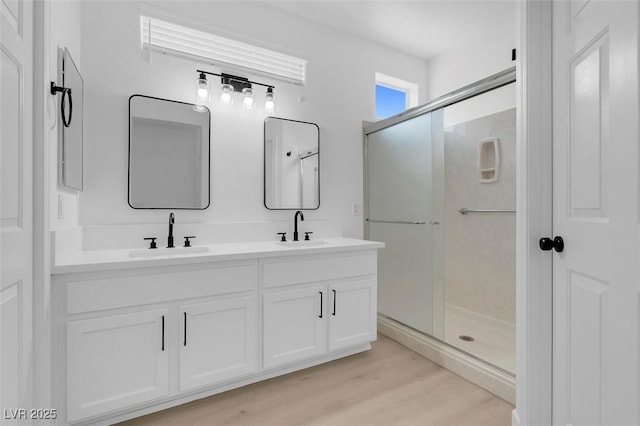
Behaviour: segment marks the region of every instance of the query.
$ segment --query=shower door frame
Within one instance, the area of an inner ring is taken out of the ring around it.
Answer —
[[[516,67],[514,66],[442,96],[428,103],[407,110],[383,120],[368,124],[363,127],[365,138],[370,134],[395,125],[421,115],[423,115],[482,94],[509,84],[516,82]],[[365,144],[365,160],[366,158],[366,142]]]
[[[418,106],[378,122],[368,124],[363,127],[363,172],[364,194],[368,194],[368,137],[377,132],[424,115],[443,111],[446,107],[516,82],[516,67],[514,66],[445,95],[423,105]],[[432,311],[433,317],[431,321],[432,329],[429,335],[446,343],[444,339],[444,306],[438,307],[438,303],[444,304],[444,286],[442,272],[435,271],[436,276],[433,282],[433,302]],[[369,215],[370,208],[369,199],[365,195],[364,200],[364,236],[368,239],[370,234]],[[440,219],[434,217],[432,224],[440,223]],[[433,255],[441,258],[442,254],[438,255],[438,252],[434,250]]]
[[[371,123],[368,123],[363,126],[363,183],[364,194],[368,194],[367,155],[367,140],[369,135],[376,132],[393,126],[425,114],[431,113],[457,103],[516,82],[516,67],[514,66],[495,74],[442,96],[426,104],[415,107],[383,120]],[[368,238],[369,228],[369,209],[368,200],[365,196],[363,207],[364,218],[363,231],[365,238]],[[518,86],[515,91],[518,93]]]
[[[512,417],[512,426],[543,424],[551,424],[552,402],[552,271],[551,258],[537,249],[538,237],[552,233],[552,163],[551,144],[552,140],[551,45],[551,26],[552,18],[550,1],[522,0],[517,7],[519,30],[517,44],[517,68],[513,67],[421,106],[406,111],[390,118],[364,126],[363,142],[364,164],[366,166],[366,139],[368,134],[411,118],[449,105],[465,98],[480,94],[507,84],[500,80],[513,78],[516,83],[517,146],[516,221],[516,342],[517,378],[516,405]],[[363,167],[364,194],[367,190],[366,167]],[[363,226],[365,238],[369,230],[365,220]],[[365,198],[364,217],[368,214]]]

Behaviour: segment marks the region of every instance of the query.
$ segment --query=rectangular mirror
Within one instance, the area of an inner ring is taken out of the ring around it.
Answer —
[[[201,107],[201,112],[194,109],[195,105],[181,102],[139,95],[132,95],[129,100],[129,177],[128,200],[130,207],[137,209],[206,209],[210,203],[210,111],[205,107]]]
[[[319,128],[317,124],[267,116],[264,123],[264,203],[266,208],[274,210],[281,209],[301,210],[308,209],[318,209],[320,204],[319,135]]]
[[[59,49],[60,73],[60,79],[63,87],[70,89],[68,93],[59,98],[61,103],[60,108],[61,119],[59,123],[60,134],[59,157],[60,161],[59,170],[59,181],[63,186],[82,191],[83,187],[83,80],[67,48]]]

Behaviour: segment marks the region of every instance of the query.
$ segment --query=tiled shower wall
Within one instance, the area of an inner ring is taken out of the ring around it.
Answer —
[[[515,323],[515,269],[516,215],[512,213],[479,213],[463,215],[458,212],[459,208],[478,209],[515,209],[516,201],[516,142],[516,113],[514,108],[445,128],[445,302],[508,322]],[[500,165],[498,182],[480,184],[478,168],[478,141],[495,136],[499,139]]]

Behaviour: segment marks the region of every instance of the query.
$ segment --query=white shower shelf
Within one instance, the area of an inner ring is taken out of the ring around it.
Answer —
[[[500,160],[498,141],[498,138],[488,138],[480,141],[478,147],[478,159],[479,181],[481,183],[489,183],[496,182],[498,179]]]

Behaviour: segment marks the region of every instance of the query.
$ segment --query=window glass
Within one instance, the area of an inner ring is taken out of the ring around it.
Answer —
[[[404,91],[387,87],[376,83],[375,102],[375,110],[376,118],[381,119],[387,118],[404,111],[407,105],[407,93]]]

